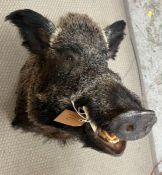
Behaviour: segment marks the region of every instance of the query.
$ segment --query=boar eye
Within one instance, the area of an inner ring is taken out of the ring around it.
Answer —
[[[69,55],[68,55],[64,58],[68,61],[72,61],[73,59],[73,57]]]

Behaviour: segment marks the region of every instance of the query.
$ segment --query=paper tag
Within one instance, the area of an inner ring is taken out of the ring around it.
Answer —
[[[62,113],[55,118],[54,121],[67,125],[72,126],[81,126],[86,122],[82,120],[84,119],[75,112],[70,110],[65,109]]]

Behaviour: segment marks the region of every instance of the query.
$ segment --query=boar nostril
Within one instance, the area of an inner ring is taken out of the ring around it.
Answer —
[[[134,126],[132,124],[128,124],[130,125],[127,125],[126,130],[127,132],[131,132],[134,131]]]

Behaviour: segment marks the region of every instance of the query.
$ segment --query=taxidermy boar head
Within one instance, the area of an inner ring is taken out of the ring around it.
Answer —
[[[22,128],[28,131],[35,131],[51,138],[59,139],[64,141],[70,138],[76,138],[82,142],[85,146],[93,148],[99,151],[114,155],[120,155],[124,150],[126,146],[126,141],[139,139],[147,135],[156,121],[155,112],[145,109],[136,95],[128,90],[123,84],[119,75],[110,70],[107,65],[107,60],[115,58],[120,43],[124,37],[125,21],[118,21],[102,29],[86,15],[73,13],[70,13],[60,19],[60,23],[56,26],[50,21],[38,13],[28,9],[14,11],[5,18],[9,20],[18,27],[21,36],[23,40],[23,44],[29,51],[31,55],[22,69],[20,75],[20,81],[19,81],[17,102],[15,112],[15,117],[12,123],[13,126]]]

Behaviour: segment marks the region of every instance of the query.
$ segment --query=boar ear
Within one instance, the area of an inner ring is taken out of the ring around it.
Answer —
[[[49,46],[50,36],[54,31],[55,27],[48,19],[44,17],[40,14],[29,9],[26,9],[22,10],[18,10],[11,13],[7,16],[6,17],[5,19],[10,21],[18,27],[21,35],[23,39],[23,41],[22,45],[23,45],[27,48],[33,53],[38,54],[43,54],[45,51]]]
[[[123,39],[125,34],[124,31],[126,23],[122,20],[120,21],[118,21],[109,26],[108,26],[104,29],[109,45],[109,58],[110,58],[114,59],[118,50],[119,45],[120,43]]]

